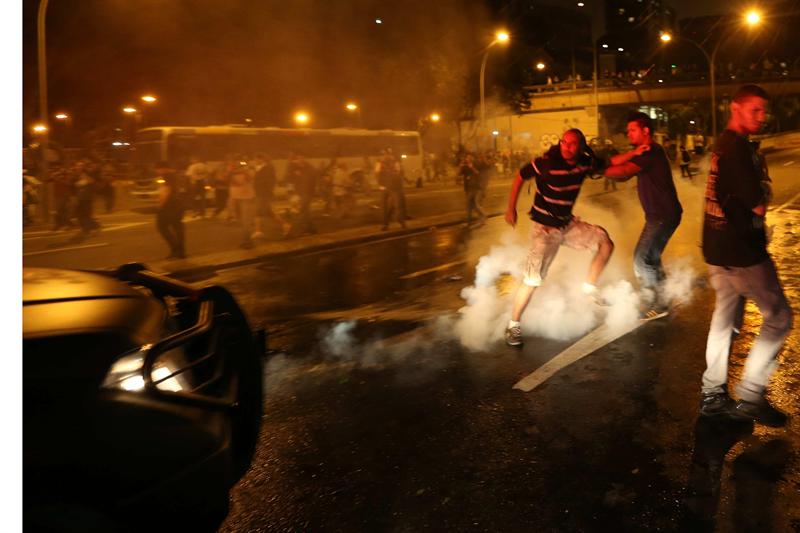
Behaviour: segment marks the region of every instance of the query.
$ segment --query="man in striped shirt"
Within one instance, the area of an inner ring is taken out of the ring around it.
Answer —
[[[523,282],[516,291],[512,307],[511,319],[505,333],[506,342],[512,346],[522,345],[520,323],[521,316],[535,290],[542,282],[559,248],[562,244],[574,249],[594,251],[594,255],[583,288],[585,294],[596,295],[596,282],[609,260],[614,246],[605,229],[599,226],[586,223],[573,215],[572,210],[584,180],[592,171],[593,154],[586,144],[584,136],[579,129],[570,129],[564,133],[558,146],[554,146],[543,156],[535,159],[522,167],[513,182],[505,219],[514,228],[517,222],[516,206],[520,191],[525,181],[533,179],[536,187],[534,202],[529,214],[533,222],[531,245],[525,266]]]

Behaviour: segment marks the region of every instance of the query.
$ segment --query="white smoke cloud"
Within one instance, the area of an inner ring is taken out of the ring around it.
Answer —
[[[524,335],[557,340],[568,340],[576,338],[604,323],[613,329],[629,327],[637,320],[649,295],[639,289],[633,273],[633,250],[645,220],[634,189],[615,192],[606,202],[614,201],[613,208],[604,207],[593,201],[590,196],[579,201],[576,212],[584,221],[605,227],[615,244],[615,250],[598,283],[600,295],[610,306],[598,306],[581,289],[593,252],[572,250],[564,246],[560,248],[545,281],[534,293],[521,319]],[[489,253],[480,257],[477,262],[474,285],[463,288],[461,295],[465,301],[452,326],[455,335],[464,347],[474,351],[485,351],[501,340],[509,320],[514,293],[522,277],[522,268],[526,256],[530,221],[523,218],[515,231],[504,225],[492,237],[502,245],[490,246]],[[672,305],[689,301],[698,276],[696,266],[702,262],[697,247],[702,217],[703,180],[697,179],[693,183],[675,180],[684,209],[682,223],[665,250],[664,265],[667,277],[660,296],[665,303]],[[473,246],[486,246],[486,238]]]

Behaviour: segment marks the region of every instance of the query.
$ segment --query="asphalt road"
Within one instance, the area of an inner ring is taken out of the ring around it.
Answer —
[[[244,306],[251,321],[267,325],[272,352],[266,366],[265,419],[253,467],[232,492],[231,513],[219,531],[571,531],[712,530],[795,531],[800,529],[800,467],[797,460],[800,368],[796,330],[789,338],[772,390],[772,400],[793,417],[786,428],[741,427],[697,420],[704,345],[714,296],[706,286],[698,241],[704,179],[677,180],[685,218],[666,251],[665,262],[685,302],[667,317],[598,347],[527,393],[512,389],[516,382],[553,359],[605,319],[602,312],[574,298],[573,290],[588,262],[585,253],[560,251],[546,283],[525,314],[525,346],[520,350],[507,347],[496,335],[506,319],[514,272],[525,253],[527,220],[512,232],[498,216],[477,230],[454,224],[463,211],[463,197],[458,189],[421,191],[410,198],[413,232],[380,234],[379,213],[365,201],[348,221],[319,217],[321,232],[309,245],[330,237],[332,246],[307,252],[279,241],[261,243],[261,251],[286,251],[245,266],[225,267],[235,250],[237,230],[218,221],[189,221],[190,258],[185,264],[158,261],[164,252],[147,215],[124,213],[109,216],[102,232],[81,243],[69,243],[70,235],[28,232],[24,239],[24,265],[108,267],[134,259],[177,271],[205,261],[204,281],[228,286]],[[605,226],[618,246],[600,286],[620,290],[632,279],[631,252],[642,223],[634,180],[606,193],[601,182],[587,182],[575,211],[579,216]],[[768,219],[774,230],[772,249],[792,307],[798,311],[798,223],[800,212],[796,174],[800,153],[786,150],[769,156],[776,198]],[[731,373],[734,381],[760,323],[755,309],[748,305],[745,328],[734,346]],[[495,212],[504,209],[508,181],[496,184],[488,204]],[[370,237],[337,247],[334,242],[347,229]],[[427,229],[428,220],[443,212],[451,222]],[[518,207],[522,216],[531,198],[523,194]]]
[[[498,217],[477,231],[454,226],[321,252],[295,255],[247,267],[218,270],[209,281],[232,289],[253,321],[268,325],[272,353],[266,368],[265,416],[261,440],[252,468],[233,491],[231,512],[221,532],[270,531],[800,531],[800,468],[796,452],[800,443],[800,346],[796,327],[786,344],[771,390],[771,400],[793,417],[784,429],[698,420],[699,385],[713,294],[706,284],[698,246],[703,183],[678,183],[685,217],[664,258],[673,279],[684,278],[682,303],[668,318],[648,323],[565,367],[528,394],[511,388],[517,381],[555,357],[603,320],[594,310],[588,323],[581,302],[571,298],[570,286],[586,266],[586,256],[560,251],[547,282],[556,289],[531,302],[523,350],[508,348],[486,324],[502,324],[513,280],[498,271],[513,268],[524,241],[525,224],[512,233]],[[795,182],[800,153],[782,152],[769,157],[776,198],[768,219],[774,229],[771,250],[795,313],[800,309],[799,188]],[[634,188],[605,193],[596,189],[579,200],[578,214],[607,228],[618,247],[600,285],[609,287],[631,278],[630,255],[641,224]],[[735,382],[760,323],[755,307],[747,305],[744,330],[733,346],[730,375]],[[488,299],[469,290],[494,268]]]

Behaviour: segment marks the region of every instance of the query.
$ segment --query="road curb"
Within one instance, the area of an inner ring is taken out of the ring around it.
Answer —
[[[398,237],[422,233],[437,229],[460,225],[465,223],[463,215],[456,218],[432,222],[428,224],[421,223],[415,227],[377,232],[357,237],[336,239],[327,242],[300,246],[292,249],[260,253],[257,255],[245,256],[226,261],[175,268],[171,270],[161,261],[147,266],[153,270],[180,279],[194,279],[206,277],[218,270],[251,265],[278,258],[284,258],[325,251],[338,248],[363,244]],[[491,218],[504,215],[500,211],[487,213],[487,218]]]

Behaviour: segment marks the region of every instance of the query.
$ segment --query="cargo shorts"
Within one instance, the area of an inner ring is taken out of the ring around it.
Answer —
[[[560,246],[564,245],[577,250],[587,250],[595,252],[604,241],[610,240],[605,228],[582,221],[577,217],[573,217],[567,225],[561,228],[557,228],[540,224],[534,221],[531,236],[531,244],[525,265],[523,282],[529,286],[536,287],[540,286]]]

